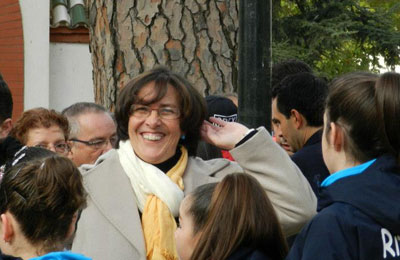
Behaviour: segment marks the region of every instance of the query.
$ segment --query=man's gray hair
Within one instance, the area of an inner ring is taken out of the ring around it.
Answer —
[[[79,122],[78,121],[78,117],[84,114],[89,113],[105,113],[109,115],[115,123],[115,119],[112,113],[108,111],[102,106],[98,104],[91,102],[78,102],[66,108],[62,111],[62,114],[67,117],[68,121],[69,121],[70,129],[69,137],[72,138],[76,138],[79,132],[80,128]]]

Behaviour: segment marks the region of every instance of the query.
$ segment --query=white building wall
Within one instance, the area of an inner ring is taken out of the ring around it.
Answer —
[[[50,1],[36,0],[20,0],[20,5],[22,16],[24,39],[24,110],[40,106],[45,107],[49,107],[49,5]]]
[[[24,110],[39,107],[51,108],[60,111],[66,107],[76,102],[83,101],[93,102],[94,100],[91,59],[88,44],[50,43],[50,30],[49,26],[50,20],[50,1],[46,0],[20,0],[24,37],[24,54],[25,58],[24,73],[25,80],[24,85]]]
[[[90,55],[88,44],[50,43],[50,108],[60,111],[74,103],[83,101],[94,102],[94,95],[92,75],[91,53]]]

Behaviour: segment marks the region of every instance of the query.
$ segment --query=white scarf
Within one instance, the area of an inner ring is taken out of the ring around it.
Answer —
[[[140,211],[142,212],[148,195],[153,194],[156,196],[166,204],[170,210],[172,215],[176,218],[179,214],[179,207],[184,195],[183,191],[163,172],[156,167],[150,164],[145,162],[136,156],[129,140],[124,141],[120,141],[118,150],[119,158],[122,167],[129,178],[136,198],[136,202]]]

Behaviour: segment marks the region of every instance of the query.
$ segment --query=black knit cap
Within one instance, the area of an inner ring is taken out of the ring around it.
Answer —
[[[229,122],[236,122],[237,120],[237,108],[233,102],[229,99],[225,97],[214,95],[210,95],[205,98],[206,99],[208,114],[207,118],[211,117],[215,117]]]

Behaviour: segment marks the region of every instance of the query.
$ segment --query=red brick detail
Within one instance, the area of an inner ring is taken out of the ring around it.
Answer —
[[[0,3],[0,72],[12,92],[14,105],[13,114],[13,119],[16,120],[23,111],[24,103],[24,48],[23,33],[22,20],[19,2],[19,0],[1,0]]]
[[[60,27],[56,28],[50,28],[50,42],[69,43],[89,43],[89,31],[87,28],[83,27],[79,27],[74,29],[70,29],[65,27]]]

